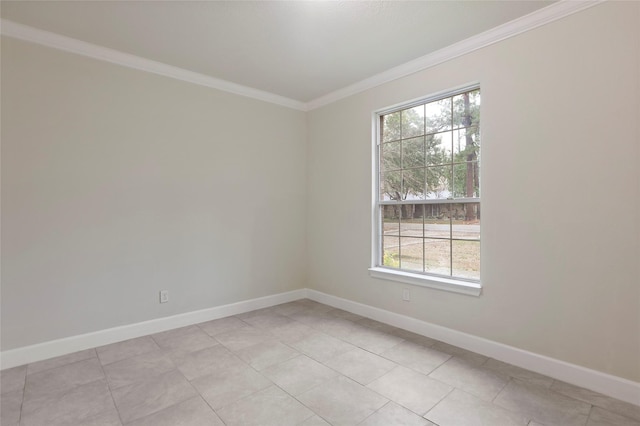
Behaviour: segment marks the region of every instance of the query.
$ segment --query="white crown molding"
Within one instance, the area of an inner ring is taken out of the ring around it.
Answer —
[[[27,41],[148,72],[283,106],[302,111],[309,111],[329,104],[339,100],[431,67],[541,26],[604,2],[606,0],[561,0],[544,8],[449,46],[328,94],[306,103],[271,93],[155,61],[24,25],[4,19],[0,19],[0,26],[2,35]]]
[[[268,92],[248,87],[206,75],[108,48],[14,22],[1,18],[0,25],[2,35],[93,58],[131,68],[156,74],[251,98],[302,111],[306,111],[305,103]]]
[[[382,309],[352,301],[311,289],[307,289],[307,298],[340,309],[372,319],[462,348],[505,362],[581,387],[640,406],[640,383],[594,370],[570,363],[462,332]]]
[[[312,110],[332,103],[342,99],[406,76],[440,64],[444,62],[504,40],[534,29],[546,24],[581,11],[604,2],[606,0],[561,0],[546,7],[474,36],[388,70],[356,83],[315,99],[306,104],[307,110]]]

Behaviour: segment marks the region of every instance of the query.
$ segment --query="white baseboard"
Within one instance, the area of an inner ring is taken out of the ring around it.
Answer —
[[[0,352],[0,368],[5,369],[51,358],[58,356],[117,342],[203,322],[252,311],[304,298],[308,295],[306,288],[239,302],[142,322],[60,339]]]
[[[472,335],[388,311],[309,289],[307,293],[308,298],[321,303],[341,309],[428,337],[435,339],[551,377],[568,383],[595,391],[611,397],[640,406],[640,383],[632,381],[524,350]]]
[[[152,320],[51,341],[1,352],[0,357],[1,370],[99,346],[238,314],[304,298],[310,299],[432,338],[506,362],[536,372],[640,406],[640,383],[635,382],[489,340],[406,316],[309,289],[300,289],[283,293]]]

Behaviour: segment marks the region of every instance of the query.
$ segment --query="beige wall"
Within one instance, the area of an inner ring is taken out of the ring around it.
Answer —
[[[305,287],[306,259],[306,119],[301,112],[3,37],[2,54],[2,350],[277,293]],[[170,291],[170,303],[159,305],[158,290]]]
[[[640,2],[603,4],[432,68],[335,103],[309,113],[309,188],[308,228],[309,286],[323,292],[399,313],[632,380],[640,381],[640,163],[639,100]],[[483,294],[479,298],[411,286],[412,302],[401,302],[402,284],[370,278],[367,271],[370,260],[371,119],[374,110],[474,81],[482,83],[482,268]]]
[[[14,40],[2,39],[2,350],[310,286],[315,289],[640,382],[640,106],[640,2],[604,4],[413,75],[351,97],[308,114]],[[401,289],[409,286],[368,277],[370,255],[371,119],[373,110],[474,81],[482,84],[483,295],[478,298],[412,286],[412,302],[401,302]],[[157,290],[168,289],[172,300],[158,305]]]

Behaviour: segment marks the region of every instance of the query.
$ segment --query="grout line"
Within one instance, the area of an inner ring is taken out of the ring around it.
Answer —
[[[98,362],[104,376],[104,379],[107,385],[107,388],[109,392],[113,405],[119,418],[121,424],[124,425],[124,423],[123,419],[112,392],[111,386],[105,371],[104,366],[98,357],[98,355],[96,349],[94,348]]]
[[[504,390],[507,386],[513,379],[511,376],[507,375],[508,379],[497,394],[490,400],[491,404],[494,404],[494,402],[497,398]]]
[[[452,385],[452,389],[435,404],[423,415],[421,417],[435,424],[436,423],[432,421],[426,417],[429,412],[430,412],[446,399],[448,397],[458,388]],[[432,379],[435,380],[437,379]]]

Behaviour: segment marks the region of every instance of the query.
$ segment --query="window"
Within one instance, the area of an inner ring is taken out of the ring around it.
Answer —
[[[474,86],[381,112],[375,114],[376,132],[375,156],[376,160],[373,264],[371,270],[373,276],[450,289],[479,295],[480,283],[480,88]]]

